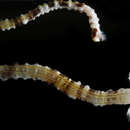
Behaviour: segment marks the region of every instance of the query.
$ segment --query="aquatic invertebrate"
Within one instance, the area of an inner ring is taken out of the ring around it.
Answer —
[[[41,15],[45,14],[46,13],[50,13],[48,12],[53,11],[59,9],[65,9],[78,11],[82,13],[85,13],[89,18],[89,22],[91,29],[92,29],[91,34],[93,41],[97,42],[105,40],[105,36],[101,30],[100,29],[99,20],[94,10],[89,6],[84,3],[81,3],[77,1],[74,2],[70,0],[49,0],[49,2],[42,5],[38,5],[38,7],[28,12],[29,13],[21,14],[19,17],[10,19],[1,20],[0,23],[0,30],[9,30],[16,27],[17,26],[19,26],[23,24],[27,24],[29,21],[34,20]]]
[[[10,78],[16,79],[20,78],[24,79],[28,79],[39,80],[44,81],[50,84],[52,84],[59,90],[63,92],[70,97],[74,99],[79,99],[94,104],[92,105],[100,106],[116,104],[130,104],[130,89],[123,89],[123,88],[116,91],[109,90],[105,92],[103,91],[95,90],[90,88],[89,85],[83,85],[79,82],[76,82],[72,80],[66,76],[62,74],[58,71],[50,68],[47,66],[42,66],[38,64],[31,65],[27,64],[21,65],[16,64],[11,66],[3,65],[0,66],[0,79],[2,80],[6,80]]]
[[[63,92],[70,97],[74,99],[80,99],[80,100],[89,102],[96,106],[100,106],[116,104],[130,104],[130,89],[123,89],[123,88],[116,91],[109,90],[105,92],[103,91],[91,89],[88,84],[85,86],[78,82],[73,81],[64,75],[59,72],[48,67],[37,65],[39,64],[33,65],[26,64],[24,65],[16,65],[8,66],[6,65],[0,66],[0,79],[5,80],[9,79],[10,78],[17,79],[19,78],[28,79],[30,78],[36,80],[36,79],[44,81],[52,84],[59,90]],[[89,18],[90,28],[91,26],[92,32],[92,40],[96,42],[104,40],[105,38],[101,30],[100,31],[100,26],[98,22],[99,20],[96,14],[92,8],[87,5],[83,3],[75,2],[63,0],[55,0],[53,1],[52,1],[47,4],[40,5],[35,9],[17,18],[13,19],[8,19],[0,21],[0,29],[4,31],[5,30],[10,30],[11,28],[15,28],[15,26],[19,25],[26,24],[30,21],[41,15],[41,14],[48,13],[53,10],[65,8],[70,10],[71,9],[86,13],[86,14]],[[129,116],[130,114],[129,109],[127,115]]]

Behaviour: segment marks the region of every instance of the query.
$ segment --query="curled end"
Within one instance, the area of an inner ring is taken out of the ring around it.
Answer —
[[[127,112],[127,117],[129,122],[130,122],[130,106]]]
[[[95,27],[95,29],[92,29],[91,36],[93,41],[96,42],[105,41],[106,39],[106,35],[102,32],[99,30],[98,31]]]

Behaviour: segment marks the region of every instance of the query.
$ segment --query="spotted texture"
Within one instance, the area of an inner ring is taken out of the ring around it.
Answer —
[[[50,68],[46,66],[42,66],[37,64],[31,65],[27,64],[23,65],[19,65],[17,64],[12,66],[2,65],[0,67],[0,79],[4,81],[9,79],[11,78],[16,79],[20,78],[24,79],[28,79],[39,80],[47,82],[48,84],[52,84],[59,90],[70,97],[74,99],[77,99],[91,103],[94,105],[105,106],[103,105],[122,104],[130,104],[130,89],[120,89],[116,91],[109,90],[107,91],[106,92],[92,89],[87,85],[85,86],[80,83],[81,82],[76,82],[72,80],[66,76],[62,74],[58,71]]]
[[[87,15],[89,19],[89,23],[92,30],[91,32],[92,40],[95,42],[97,42],[105,40],[105,37],[100,29],[99,20],[99,19],[96,14],[94,10],[89,6],[84,3],[81,3],[77,1],[65,0],[49,0],[48,3],[44,3],[43,5],[38,5],[35,9],[31,10],[28,12],[24,14],[22,14],[18,17],[9,19],[1,20],[0,23],[0,30],[4,31],[16,28],[16,26],[19,26],[27,24],[30,21],[34,20],[41,15],[46,14],[44,13],[49,13],[51,11],[59,9],[65,9],[78,11]]]

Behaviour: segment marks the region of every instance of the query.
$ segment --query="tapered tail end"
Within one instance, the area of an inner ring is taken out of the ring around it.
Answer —
[[[103,33],[105,32],[97,31],[97,29],[93,29],[92,32],[91,37],[92,35],[92,40],[95,42],[107,41],[105,40],[107,39],[105,34]]]

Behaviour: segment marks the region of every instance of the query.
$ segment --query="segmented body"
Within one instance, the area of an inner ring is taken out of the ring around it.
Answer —
[[[116,91],[109,90],[107,91],[106,92],[92,89],[87,85],[85,86],[80,83],[81,82],[76,82],[70,79],[58,71],[52,69],[46,66],[37,65],[39,64],[34,65],[24,64],[26,65],[15,65],[11,66],[3,65],[0,66],[0,79],[2,80],[6,80],[10,78],[16,79],[20,78],[27,79],[39,80],[44,81],[50,84],[53,84],[56,88],[64,93],[70,97],[74,99],[79,99],[83,101],[86,101],[93,104],[94,105],[105,106],[103,105],[122,104],[130,104],[130,89],[123,89],[123,88]],[[89,19],[89,23],[92,30],[91,32],[92,40],[95,42],[97,42],[105,40],[105,37],[100,28],[99,20],[94,10],[89,6],[84,3],[81,3],[77,1],[74,2],[70,0],[49,0],[49,2],[42,5],[38,5],[38,7],[16,18],[1,20],[0,23],[0,30],[4,31],[5,30],[9,30],[16,27],[21,25],[26,24],[30,21],[35,20],[35,18],[39,17],[39,16],[54,10],[61,9],[65,9],[78,11],[87,15]],[[129,107],[127,114],[130,121],[130,108]]]
[[[78,11],[82,13],[84,13],[89,17],[89,21],[91,29],[92,29],[91,34],[93,41],[97,42],[105,40],[105,36],[104,35],[100,29],[99,20],[94,10],[89,6],[84,3],[81,3],[77,1],[73,2],[70,0],[49,0],[49,2],[42,5],[38,5],[38,7],[32,10],[27,13],[23,14],[16,18],[1,20],[0,23],[0,30],[9,30],[16,27],[17,26],[19,26],[23,24],[27,24],[30,21],[35,20],[35,18],[39,17],[39,16],[54,10],[61,9],[65,9]]]
[[[93,105],[97,105],[104,106],[102,105],[120,104],[130,104],[130,89],[120,89],[116,91],[105,91],[107,92],[102,91],[98,91],[90,88],[88,85],[84,86],[79,82],[76,82],[70,79],[56,70],[50,68],[46,66],[42,66],[37,64],[33,65],[26,64],[24,65],[18,65],[8,66],[6,65],[0,66],[0,79],[5,80],[9,79],[10,78],[16,79],[20,78],[27,79],[39,80],[44,81],[50,84],[53,84],[56,88],[64,93],[70,97],[74,99],[79,99],[83,101],[86,101],[93,104]]]

